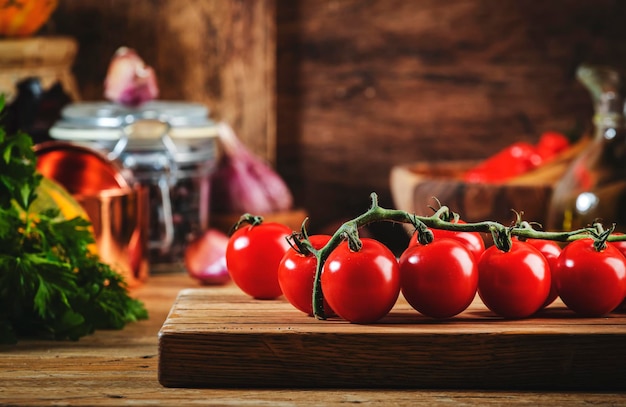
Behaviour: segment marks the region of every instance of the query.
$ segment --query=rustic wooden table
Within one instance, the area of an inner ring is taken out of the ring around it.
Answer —
[[[473,391],[463,390],[446,391],[438,390],[383,390],[361,389],[357,390],[245,389],[201,389],[165,388],[158,383],[158,332],[181,289],[198,287],[196,283],[183,274],[153,275],[145,285],[133,291],[133,295],[144,301],[150,312],[150,320],[131,324],[121,331],[100,331],[77,342],[23,341],[17,345],[0,347],[0,405],[87,405],[91,406],[114,405],[176,405],[198,404],[207,405],[330,406],[346,404],[432,406],[456,404],[461,405],[566,405],[570,406],[595,405],[626,405],[626,394],[616,393],[570,392]],[[217,286],[215,290],[225,289]]]

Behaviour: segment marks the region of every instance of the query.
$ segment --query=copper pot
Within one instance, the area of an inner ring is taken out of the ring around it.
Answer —
[[[217,162],[218,154],[218,127],[209,117],[209,109],[202,104],[160,100],[154,100],[137,107],[130,107],[102,101],[78,102],[64,107],[61,117],[49,130],[50,137],[55,140],[85,145],[103,152],[109,160],[117,163],[132,174],[132,180],[148,190],[150,223],[147,234],[147,254],[151,273],[168,272],[184,269],[183,259],[187,244],[208,229],[210,186],[210,176]]]
[[[148,262],[146,254],[146,241],[148,226],[148,203],[147,190],[139,185],[129,182],[130,177],[121,167],[96,150],[89,147],[66,142],[53,141],[36,145],[35,150],[37,157],[37,170],[43,175],[54,180],[65,187],[84,208],[93,226],[98,252],[102,260],[123,276],[130,287],[137,286],[148,277]]]

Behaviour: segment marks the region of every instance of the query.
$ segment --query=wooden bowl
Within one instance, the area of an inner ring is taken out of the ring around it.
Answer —
[[[443,205],[447,206],[453,211],[459,213],[462,219],[468,222],[495,221],[508,225],[516,219],[514,211],[523,212],[523,219],[544,224],[547,210],[552,191],[552,184],[539,180],[535,183],[521,185],[468,183],[461,180],[461,174],[475,164],[474,162],[452,161],[451,162],[417,163],[392,167],[390,183],[392,195],[396,208],[419,215],[426,216],[433,215],[433,210],[428,207],[438,208],[437,200]]]
[[[467,183],[462,180],[462,174],[477,163],[473,161],[453,161],[423,162],[396,166],[392,168],[390,176],[390,188],[396,208],[419,215],[428,216],[434,212],[428,206],[439,207],[435,198],[455,212],[459,213],[462,219],[468,222],[493,221],[508,225],[517,220],[514,211],[523,212],[523,220],[545,224],[547,212],[554,186],[561,178],[574,159],[582,152],[589,143],[589,139],[585,137],[573,145],[550,162],[532,171],[500,184]]]

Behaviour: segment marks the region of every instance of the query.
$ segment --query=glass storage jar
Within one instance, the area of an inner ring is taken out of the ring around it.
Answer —
[[[131,180],[147,190],[149,205],[147,240],[148,256],[151,272],[165,272],[182,268],[182,261],[186,245],[209,226],[210,176],[216,164],[218,151],[216,123],[209,118],[209,110],[201,104],[167,101],[153,101],[134,108],[103,102],[81,102],[68,105],[63,109],[61,118],[50,130],[50,135],[53,139],[82,144],[104,152],[109,160],[118,162],[130,175]]]

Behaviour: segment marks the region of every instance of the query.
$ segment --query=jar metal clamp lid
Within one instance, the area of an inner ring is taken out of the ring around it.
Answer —
[[[81,102],[68,105],[63,109],[61,118],[50,130],[51,137],[60,140],[79,142],[97,143],[110,151],[116,150],[118,156],[123,150],[132,151],[172,149],[170,151],[177,162],[192,162],[206,159],[206,149],[208,140],[213,140],[218,134],[218,128],[215,122],[209,119],[209,110],[204,105],[193,103],[162,101],[152,101],[135,108],[104,102]],[[159,122],[167,124],[166,132],[154,125]],[[163,134],[173,143],[163,142]]]

